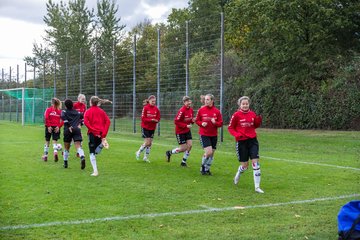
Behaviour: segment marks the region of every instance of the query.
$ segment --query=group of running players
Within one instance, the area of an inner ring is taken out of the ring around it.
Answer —
[[[103,103],[111,101],[101,99],[96,96],[91,97],[90,102],[91,107],[86,110],[85,96],[79,93],[78,100],[75,104],[69,99],[64,100],[65,110],[61,110],[61,103],[59,99],[52,98],[52,106],[45,110],[45,142],[43,160],[47,162],[50,140],[51,136],[53,141],[54,160],[58,162],[58,151],[61,150],[61,145],[56,142],[60,137],[60,129],[64,124],[64,150],[63,154],[64,162],[64,167],[68,168],[68,159],[71,142],[73,141],[79,157],[80,157],[81,169],[85,169],[85,158],[81,143],[82,142],[81,127],[84,124],[88,129],[90,159],[93,169],[91,176],[98,176],[98,172],[97,168],[95,155],[100,153],[101,149],[109,146],[106,139],[110,124],[109,116],[99,107]],[[191,129],[193,124],[197,124],[199,128],[200,142],[204,152],[202,159],[200,171],[201,175],[212,175],[210,169],[213,162],[217,143],[218,128],[223,125],[223,121],[221,113],[214,105],[214,96],[210,94],[200,96],[203,106],[201,106],[195,117],[190,96],[184,96],[182,100],[184,105],[179,110],[174,119],[176,136],[179,146],[165,152],[166,159],[169,163],[173,154],[184,153],[180,166],[187,167],[187,163],[192,147],[192,136]],[[237,103],[239,107],[237,111],[232,115],[228,128],[229,133],[235,137],[236,143],[236,154],[240,163],[234,178],[234,184],[238,184],[241,174],[248,169],[249,158],[252,162],[255,191],[259,193],[265,193],[260,187],[260,181],[261,177],[259,159],[259,144],[256,135],[255,129],[261,125],[262,118],[250,109],[250,99],[246,96],[239,98]],[[150,163],[149,157],[155,130],[161,118],[160,111],[156,105],[156,97],[151,94],[144,102],[141,118],[141,124],[143,143],[135,154],[137,160],[139,160],[143,151],[143,161]]]

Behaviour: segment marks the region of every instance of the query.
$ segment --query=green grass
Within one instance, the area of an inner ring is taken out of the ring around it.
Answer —
[[[359,196],[297,204],[289,202],[323,198],[329,198],[360,193],[360,171],[355,169],[337,168],[336,166],[360,168],[360,132],[278,130],[258,129],[260,147],[262,178],[261,186],[266,194],[256,194],[253,187],[252,170],[248,170],[241,178],[238,186],[233,185],[232,180],[238,166],[234,149],[235,143],[225,130],[225,138],[223,143],[219,143],[212,169],[213,176],[201,176],[199,172],[201,157],[203,152],[198,141],[196,129],[193,130],[194,142],[193,150],[189,159],[190,168],[179,168],[181,155],[173,155],[171,163],[165,162],[164,152],[178,144],[171,133],[161,137],[156,136],[150,157],[152,163],[148,164],[134,160],[134,153],[142,142],[140,134],[122,133],[110,133],[108,138],[110,145],[110,150],[104,150],[98,157],[99,177],[90,177],[91,166],[88,160],[86,170],[80,170],[80,162],[75,157],[75,150],[71,149],[69,168],[64,170],[61,161],[54,163],[51,155],[48,162],[41,162],[43,147],[43,126],[27,126],[23,127],[18,124],[0,121],[0,227],[60,222],[58,225],[26,228],[22,229],[0,229],[0,239],[335,239],[337,234],[337,214],[341,206]],[[204,210],[208,208],[218,208],[222,211],[162,216],[140,216],[129,219],[101,221],[71,225],[70,221],[100,219],[108,217],[129,216],[198,210]],[[242,209],[225,211],[226,208],[235,206],[254,207]],[[266,206],[266,204],[288,203],[280,206]],[[88,146],[84,144],[85,153],[88,154]]]

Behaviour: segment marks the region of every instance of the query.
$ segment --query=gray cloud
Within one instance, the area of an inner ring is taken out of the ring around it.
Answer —
[[[171,1],[165,0],[135,0],[131,1],[127,0],[117,0],[116,3],[118,6],[118,12],[117,16],[121,18],[121,23],[127,25],[127,28],[130,28],[142,21],[146,18],[151,18],[145,14],[145,10],[141,3],[144,3],[152,7],[159,5],[163,5],[168,7],[169,9],[161,18],[165,20],[167,16],[171,11],[171,8],[181,8],[186,7],[188,3],[187,0],[175,0]],[[43,18],[46,14],[46,5],[47,1],[43,0],[0,0],[0,16],[32,23],[39,24],[43,24]],[[87,0],[87,5],[89,9],[93,8],[96,13],[96,6],[97,0]],[[60,0],[52,0],[55,2],[60,2]]]

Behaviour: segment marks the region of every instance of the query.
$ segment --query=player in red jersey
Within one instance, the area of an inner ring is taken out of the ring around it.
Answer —
[[[99,154],[103,147],[108,148],[108,144],[106,138],[110,125],[110,120],[104,110],[99,107],[103,102],[111,102],[107,100],[103,100],[96,96],[92,96],[90,99],[90,103],[91,107],[85,112],[84,117],[84,123],[88,129],[89,146],[90,154],[90,161],[93,168],[93,172],[90,176],[98,176],[98,172],[95,154]]]
[[[200,171],[202,175],[207,175],[205,174],[211,175],[210,168],[214,159],[214,155],[216,148],[217,142],[218,128],[222,126],[223,122],[221,113],[214,105],[214,96],[211,94],[206,94],[205,97],[205,105],[199,109],[196,118],[196,124],[199,126],[200,142],[205,152],[202,158],[202,163]]]
[[[84,114],[87,108],[86,105],[86,98],[84,94],[79,94],[77,99],[79,100],[73,104],[73,109],[79,112],[82,117],[82,120],[84,115]],[[82,122],[81,122],[82,124],[84,123]]]
[[[60,117],[61,115],[61,102],[58,98],[53,98],[51,101],[52,106],[46,109],[45,114],[44,112],[45,132],[45,138],[44,153],[42,157],[43,160],[46,161],[48,160],[48,155],[50,140],[52,137],[53,143],[54,159],[56,163],[58,160],[58,151],[61,150],[61,145],[56,142],[60,139],[60,129],[63,125],[63,123]]]
[[[234,178],[234,183],[236,184],[239,182],[240,176],[248,167],[248,162],[250,158],[252,162],[253,174],[255,187],[255,191],[259,193],[264,193],[264,191],[260,189],[260,184],[261,176],[259,160],[259,144],[257,139],[257,135],[255,129],[261,126],[262,118],[254,112],[250,110],[250,100],[248,96],[243,96],[238,100],[239,110],[232,115],[228,128],[229,133],[234,136],[236,141],[236,152],[240,165],[236,174]]]
[[[79,127],[80,129],[83,124],[83,120],[84,114],[87,108],[86,105],[86,99],[85,95],[80,93],[77,99],[78,101],[73,104],[73,109],[80,113],[81,117],[81,121],[79,125]],[[79,157],[80,157],[79,153],[76,153],[76,156]],[[82,145],[82,142],[81,143]]]
[[[166,151],[166,157],[168,162],[170,162],[171,155],[179,153],[184,152],[183,158],[181,164],[182,167],[187,167],[187,160],[190,154],[192,146],[192,139],[191,128],[194,121],[194,115],[193,110],[191,106],[192,103],[189,96],[184,96],[183,99],[184,106],[181,107],[176,116],[174,120],[175,126],[175,132],[177,140],[180,146],[171,150]]]
[[[148,158],[152,144],[153,139],[155,130],[158,122],[160,121],[160,112],[158,108],[156,106],[156,98],[154,95],[150,95],[145,101],[144,99],[144,106],[142,112],[141,118],[142,136],[144,138],[144,142],[136,153],[135,152],[137,161],[140,157],[140,155],[145,149],[145,153],[143,159],[144,161],[149,163],[150,162]]]

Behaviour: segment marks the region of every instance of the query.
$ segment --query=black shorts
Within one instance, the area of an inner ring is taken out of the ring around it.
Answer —
[[[95,136],[91,133],[89,133],[88,136],[89,143],[89,147],[90,153],[94,153],[95,155],[95,149],[100,145],[102,141],[100,137],[97,137]]]
[[[206,136],[200,135],[200,143],[203,148],[209,147],[210,146],[214,149],[216,149],[217,141],[217,136]]]
[[[192,140],[192,135],[190,130],[189,132],[181,134],[176,134],[176,138],[178,142],[179,145],[184,144],[188,141],[186,140]]]
[[[81,129],[79,128],[73,128],[71,133],[68,128],[66,129],[64,129],[64,142],[70,143],[73,139],[74,142],[81,142],[83,140],[82,137]]]
[[[144,128],[142,128],[142,137],[145,138],[153,138],[154,136],[154,134],[155,130],[148,130]]]
[[[57,126],[52,126],[51,125],[52,131],[50,134],[48,131],[48,127],[45,127],[45,137],[46,141],[50,141],[51,138],[51,136],[53,141],[58,141],[56,140],[60,139],[60,133],[61,135],[60,129],[59,127],[59,131],[58,133],[54,133],[56,132],[54,131],[56,127]]]
[[[259,157],[259,144],[257,138],[252,138],[250,139],[239,141],[236,143],[236,153],[239,161],[242,162],[246,162],[250,159],[258,159]]]

